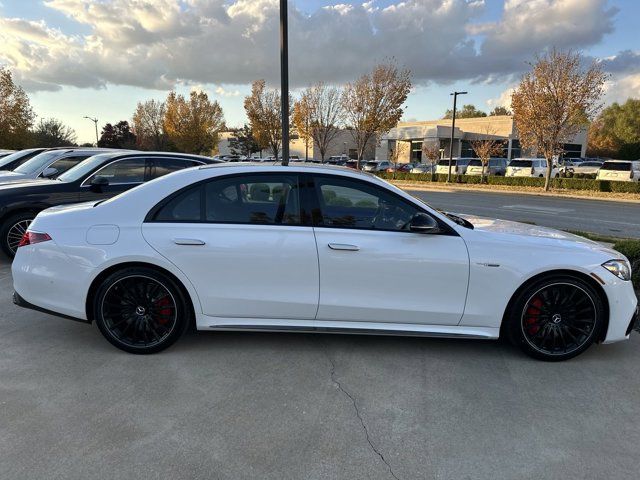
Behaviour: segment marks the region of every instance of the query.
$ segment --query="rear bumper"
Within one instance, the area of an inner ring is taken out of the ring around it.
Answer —
[[[28,309],[51,315],[83,323],[92,323],[88,320],[74,317],[56,312],[39,307],[30,303],[25,300],[15,291],[13,294],[13,303],[18,306]]]

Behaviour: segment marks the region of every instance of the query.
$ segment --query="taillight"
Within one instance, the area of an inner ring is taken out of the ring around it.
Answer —
[[[52,240],[50,236],[46,233],[43,233],[27,231],[23,236],[19,243],[18,248],[25,246],[32,245]]]
[[[533,167],[531,167],[531,175],[534,175],[535,173],[535,168]]]
[[[634,172],[632,169],[630,173],[630,178],[633,179],[634,177]]]

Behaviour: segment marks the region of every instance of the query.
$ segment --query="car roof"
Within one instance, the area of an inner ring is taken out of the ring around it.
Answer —
[[[113,159],[127,157],[164,157],[177,158],[194,159],[208,162],[209,163],[223,163],[220,161],[210,157],[199,155],[176,152],[168,152],[127,150],[110,150],[102,152],[97,152],[106,158]]]
[[[265,171],[287,171],[310,172],[320,173],[324,172],[347,173],[365,178],[379,178],[366,172],[355,170],[342,166],[328,164],[306,163],[299,163],[297,162],[284,166],[279,162],[268,163],[264,162],[244,162],[242,163],[219,163],[200,166],[199,169],[218,169],[223,170],[227,169],[236,171],[245,169],[254,173]]]

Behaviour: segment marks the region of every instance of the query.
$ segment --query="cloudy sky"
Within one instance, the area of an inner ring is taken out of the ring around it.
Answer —
[[[10,67],[19,83],[28,91],[39,117],[56,116],[76,129],[80,142],[93,141],[93,124],[81,118],[85,115],[97,116],[102,124],[130,118],[138,101],[152,98],[163,99],[171,88],[186,93],[193,88],[203,89],[222,104],[229,126],[241,125],[244,120],[242,101],[253,79],[263,78],[275,85],[279,80],[278,0],[0,0],[0,63]],[[451,102],[448,93],[456,88],[470,91],[464,101],[487,110],[508,100],[509,90],[535,54],[551,46],[581,50],[588,59],[600,61],[611,76],[606,101],[623,100],[630,96],[640,97],[640,49],[636,22],[640,16],[640,0],[373,0],[363,3],[317,0],[291,0],[290,5],[290,73],[292,88],[300,88],[318,80],[339,84],[351,80],[390,56],[412,71],[415,86],[407,104],[406,119],[429,119],[441,116]]]

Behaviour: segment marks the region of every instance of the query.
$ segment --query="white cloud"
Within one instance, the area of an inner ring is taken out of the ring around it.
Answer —
[[[498,97],[487,100],[486,102],[489,108],[492,109],[496,107],[505,107],[510,110],[511,108],[511,100],[512,94],[515,88],[511,87],[502,92]]]
[[[261,77],[274,84],[279,80],[279,0],[47,0],[44,4],[88,28],[90,33],[83,36],[70,36],[51,28],[44,22],[28,22],[20,19],[0,18],[0,62],[11,66],[27,88],[34,90],[52,90],[64,85],[101,88],[108,83],[166,90],[180,83],[191,84],[242,85]],[[375,63],[390,57],[412,70],[415,84],[426,84],[433,81],[443,83],[459,80],[508,82],[527,67],[525,63],[536,53],[551,45],[568,48],[582,48],[599,42],[612,28],[615,9],[608,7],[606,0],[506,0],[502,17],[495,22],[482,24],[477,21],[485,7],[483,0],[399,0],[384,8],[371,0],[363,3],[341,3],[320,9],[309,15],[290,5],[290,75],[293,88],[317,81],[345,82],[370,69]],[[634,52],[606,62],[612,68],[635,62]],[[222,96],[236,94],[225,90]]]
[[[219,86],[215,89],[215,93],[219,96],[228,97],[236,97],[240,95],[240,91],[236,89],[237,90],[227,90],[221,86]]]

